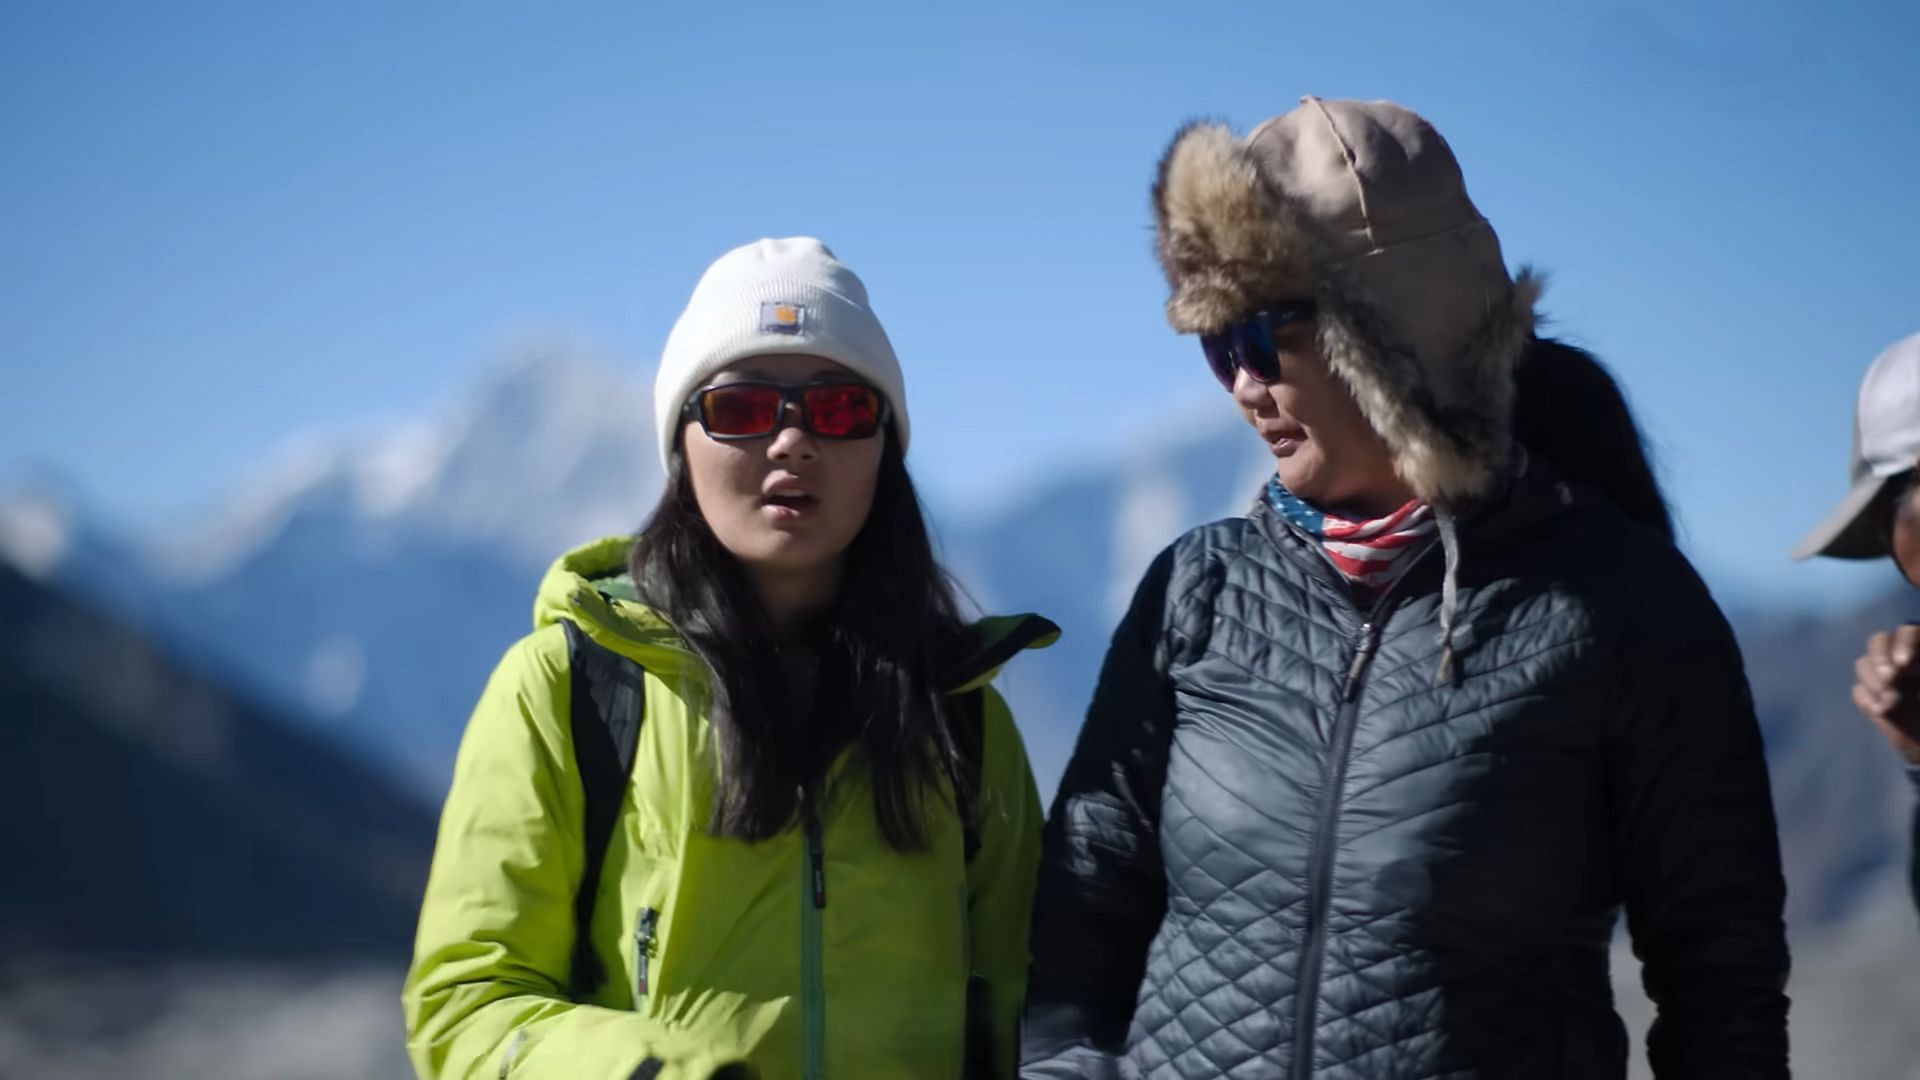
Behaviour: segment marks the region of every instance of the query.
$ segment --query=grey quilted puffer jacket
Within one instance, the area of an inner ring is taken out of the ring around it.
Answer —
[[[1683,557],[1665,540],[1536,465],[1496,509],[1463,518],[1453,681],[1438,681],[1441,557],[1429,551],[1386,597],[1363,611],[1315,544],[1266,509],[1189,532],[1154,563],[1114,639],[1087,720],[1050,817],[1033,930],[1034,965],[1025,1047],[1025,1077],[1313,1077],[1364,1080],[1624,1078],[1628,1040],[1612,1006],[1607,954],[1611,929],[1622,906],[1659,1015],[1648,1049],[1660,1078],[1774,1078],[1787,1076],[1783,879],[1761,743],[1737,647],[1718,609]]]

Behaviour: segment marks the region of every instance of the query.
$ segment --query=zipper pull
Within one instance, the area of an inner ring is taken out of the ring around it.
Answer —
[[[1373,624],[1368,622],[1362,624],[1360,638],[1347,674],[1346,683],[1342,693],[1342,702],[1351,701],[1356,690],[1362,673],[1374,647]]]
[[[656,949],[656,932],[658,911],[651,907],[642,907],[639,912],[635,934],[636,944],[635,967],[635,999],[646,997],[649,992],[649,973],[650,961]]]
[[[807,827],[807,837],[814,908],[824,908],[826,901],[826,886],[825,882],[823,844],[820,825],[817,820],[809,819]]]

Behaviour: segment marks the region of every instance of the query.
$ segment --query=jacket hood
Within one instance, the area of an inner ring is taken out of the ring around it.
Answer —
[[[651,670],[667,670],[667,666],[700,663],[672,626],[650,607],[638,601],[624,563],[632,538],[613,536],[594,541],[563,554],[549,567],[538,588],[532,618],[536,631],[564,619],[572,621],[597,642],[630,656]]]
[[[702,664],[667,620],[640,599],[625,564],[632,537],[614,536],[590,542],[560,556],[543,576],[534,604],[534,628],[539,629],[567,618],[598,642],[625,654],[652,670],[666,670],[668,665]],[[990,682],[1007,663],[1024,650],[1046,648],[1058,640],[1061,631],[1053,622],[1035,614],[988,616],[972,623],[961,637],[947,663],[946,682],[951,693],[974,690]]]
[[[1220,124],[1192,124],[1177,133],[1160,162],[1152,194],[1158,258],[1172,291],[1166,307],[1169,323],[1181,333],[1211,334],[1281,301],[1315,301],[1321,352],[1392,452],[1398,473],[1420,497],[1443,506],[1482,495],[1496,483],[1511,451],[1513,372],[1534,325],[1540,281],[1529,269],[1509,278],[1493,230],[1472,205],[1449,148],[1423,119],[1387,103],[1323,102],[1309,97],[1301,108],[1268,122],[1244,140]]]

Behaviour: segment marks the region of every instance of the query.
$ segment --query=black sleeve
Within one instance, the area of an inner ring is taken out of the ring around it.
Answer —
[[[1790,965],[1783,918],[1785,887],[1762,741],[1738,646],[1704,586],[1689,571],[1683,584],[1667,592],[1671,603],[1624,648],[1626,700],[1609,754],[1618,864],[1622,866],[1629,926],[1656,1017],[1648,1036],[1648,1057],[1655,1076],[1665,1080],[1783,1080],[1789,1075],[1786,982]]]
[[[1911,890],[1917,911],[1920,911],[1920,805],[1916,805],[1912,825],[1909,873]],[[1907,772],[1916,790],[1916,794],[1920,794],[1920,766],[1909,766]]]
[[[1144,973],[1148,946],[1163,917],[1166,891],[1158,835],[1161,796],[1172,729],[1173,699],[1166,673],[1165,626],[1173,555],[1170,548],[1150,567],[1109,647],[1096,691],[1045,828],[1032,931],[1033,964],[1023,1045],[1024,1078],[1117,1077],[1116,1057],[1122,1049]]]

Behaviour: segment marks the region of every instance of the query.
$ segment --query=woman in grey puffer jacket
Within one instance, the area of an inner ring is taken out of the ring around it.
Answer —
[[[1473,207],[1447,145],[1420,117],[1391,105],[1312,100],[1239,140],[1219,126],[1186,128],[1165,156],[1153,194],[1172,325],[1200,337],[1212,369],[1276,457],[1276,475],[1249,515],[1191,531],[1154,562],[1117,634],[1049,822],[1035,917],[1024,1076],[1621,1079],[1628,1041],[1611,1003],[1607,944],[1622,906],[1658,1013],[1648,1052],[1661,1079],[1787,1076],[1783,886],[1764,759],[1738,650],[1721,614],[1674,543],[1629,415],[1605,372],[1582,353],[1533,338],[1535,280],[1508,277],[1494,232]]]

